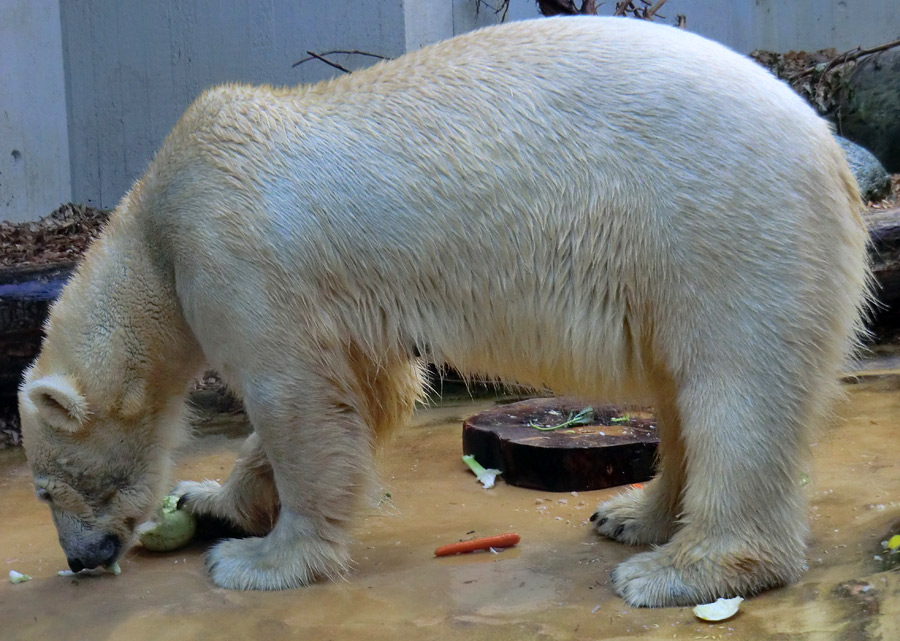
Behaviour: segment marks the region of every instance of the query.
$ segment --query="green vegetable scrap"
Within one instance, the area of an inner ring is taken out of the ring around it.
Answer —
[[[178,503],[179,497],[170,495],[164,498],[161,506],[157,513],[155,520],[143,524],[138,528],[139,540],[146,549],[159,552],[171,551],[182,547],[191,541],[196,531],[196,519],[193,514],[185,510],[178,509]]]
[[[489,489],[493,487],[496,479],[502,472],[496,469],[486,469],[476,461],[473,455],[463,455],[462,459],[470,469],[476,476],[478,481],[481,482],[485,489]]]
[[[32,577],[26,574],[21,573],[14,570],[9,570],[9,579],[12,584],[17,584],[26,582],[31,580]]]
[[[570,412],[568,418],[563,422],[557,425],[541,425],[533,421],[527,425],[541,431],[549,431],[576,426],[581,426],[590,424],[594,419],[594,411],[592,407],[586,407],[577,413]]]
[[[108,573],[115,575],[121,574],[121,569],[118,562],[101,567],[83,569],[76,573],[71,570],[61,570],[57,572],[58,575],[63,577],[86,576],[97,576]]]

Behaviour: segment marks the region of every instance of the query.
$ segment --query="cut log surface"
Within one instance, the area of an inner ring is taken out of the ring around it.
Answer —
[[[652,477],[658,441],[654,417],[644,408],[597,404],[570,398],[544,398],[523,401],[490,409],[465,420],[463,428],[463,453],[472,454],[483,467],[501,469],[503,480],[512,485],[555,492],[586,491],[645,481]],[[593,419],[586,425],[542,431],[530,425],[551,426],[558,425],[587,406],[593,407]]]

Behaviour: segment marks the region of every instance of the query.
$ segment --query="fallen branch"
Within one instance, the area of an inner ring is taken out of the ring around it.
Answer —
[[[831,114],[843,98],[848,80],[859,62],[868,56],[889,50],[900,46],[900,40],[865,49],[855,48],[836,55],[833,49],[813,52],[790,52],[783,54],[761,51],[751,52],[750,56],[785,81],[799,94],[805,98],[823,114]]]
[[[900,46],[900,39],[892,42],[868,49],[863,50],[858,47],[854,50],[850,50],[834,58],[825,68],[822,73],[823,75],[827,73],[832,69],[837,66],[848,62],[857,60],[862,57],[872,54],[884,51]]]

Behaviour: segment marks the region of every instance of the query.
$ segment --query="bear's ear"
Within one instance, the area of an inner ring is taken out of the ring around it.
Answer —
[[[59,375],[50,375],[28,384],[24,390],[28,398],[34,405],[41,418],[49,425],[59,430],[71,433],[77,432],[84,424],[89,414],[88,404],[85,398],[75,387],[67,377]]]

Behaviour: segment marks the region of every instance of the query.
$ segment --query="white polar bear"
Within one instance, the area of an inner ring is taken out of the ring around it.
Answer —
[[[184,483],[177,488],[191,511],[228,518],[253,537],[222,541],[209,552],[214,583],[240,589],[287,589],[346,571],[348,531],[372,465],[373,442],[409,417],[420,392],[419,364],[424,360],[560,393],[654,402],[662,425],[658,477],[646,487],[600,505],[594,518],[598,532],[624,542],[658,544],[615,568],[613,586],[632,605],[687,605],[795,581],[804,565],[805,505],[799,484],[810,428],[825,419],[843,361],[853,347],[866,297],[868,272],[858,189],[826,124],[788,88],[746,58],[690,33],[641,21],[584,17],[520,22],[477,31],[321,84],[288,89],[229,85],[207,91],[187,110],[52,309],[42,353],[25,378],[20,397],[24,439],[39,496],[50,503],[65,553],[75,569],[114,562],[133,540],[133,529],[164,489],[167,460],[182,421],[186,385],[206,362],[220,371],[243,401],[256,431],[226,484]]]

